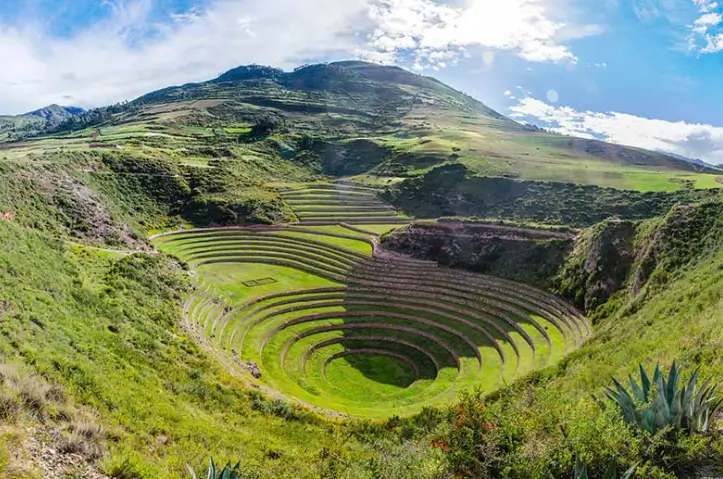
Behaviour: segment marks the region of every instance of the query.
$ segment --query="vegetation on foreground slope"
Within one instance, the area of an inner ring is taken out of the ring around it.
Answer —
[[[685,243],[671,242],[650,276],[666,274],[642,295],[632,295],[601,322],[591,341],[558,364],[500,391],[483,404],[475,394],[464,396],[460,405],[447,410],[426,409],[419,415],[406,419],[338,424],[246,390],[243,382],[230,374],[176,326],[189,285],[183,268],[158,255],[118,256],[63,244],[11,222],[0,222],[5,247],[1,269],[3,298],[2,350],[6,361],[23,361],[49,381],[62,384],[71,402],[91,411],[108,435],[102,444],[110,453],[99,465],[117,477],[184,477],[186,461],[197,467],[210,455],[219,458],[243,458],[247,477],[378,477],[409,477],[409,466],[417,477],[442,477],[454,470],[473,477],[532,477],[565,476],[572,470],[575,456],[583,458],[594,477],[615,457],[623,467],[638,464],[639,477],[670,477],[674,473],[714,465],[720,447],[716,432],[709,436],[649,435],[627,428],[614,406],[602,411],[590,394],[602,394],[608,375],[625,376],[637,361],[647,366],[679,360],[690,375],[692,365],[703,364],[700,375],[721,377],[723,369],[717,354],[722,339],[719,334],[723,255],[717,227],[723,217],[718,202],[687,209],[683,220],[670,221],[665,234],[671,238],[695,238],[699,248],[686,249]],[[7,450],[17,450],[24,436],[10,431],[3,436]],[[35,264],[48,265],[41,273]],[[15,419],[19,428],[26,419]]]
[[[240,381],[227,373],[178,327],[182,303],[189,286],[183,267],[159,255],[139,254],[125,257],[62,244],[58,241],[7,222],[0,222],[0,237],[5,246],[0,254],[0,283],[2,316],[0,350],[5,363],[25,363],[46,381],[63,385],[62,391],[42,394],[36,401],[18,403],[29,415],[11,415],[3,408],[3,427],[0,433],[0,473],[5,477],[43,477],[39,456],[17,457],[16,452],[33,451],[30,441],[38,440],[28,428],[59,429],[63,435],[72,434],[74,425],[62,426],[72,408],[80,408],[107,433],[82,440],[85,444],[98,440],[111,454],[100,460],[100,468],[113,477],[185,477],[187,462],[197,467],[210,455],[244,458],[246,471],[266,477],[337,477],[336,473],[323,472],[350,456],[362,467],[371,460],[381,472],[390,467],[427,467],[396,464],[356,441],[343,445],[345,427],[288,406],[273,406],[270,401],[246,390]],[[51,398],[67,396],[70,405],[61,407]],[[401,447],[389,442],[389,454]],[[435,453],[421,451],[418,458]],[[8,379],[3,375],[4,395]]]

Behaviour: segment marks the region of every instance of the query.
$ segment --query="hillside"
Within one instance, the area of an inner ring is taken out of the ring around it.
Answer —
[[[43,108],[26,113],[19,116],[26,118],[40,118],[52,125],[56,125],[68,119],[81,114],[85,111],[82,108],[56,105],[58,104],[54,104]]]
[[[247,154],[269,153],[296,160],[322,174],[334,176],[362,175],[356,179],[376,186],[427,173],[432,167],[458,162],[477,175],[537,181],[557,181],[643,191],[670,191],[689,187],[718,188],[719,169],[686,161],[665,154],[589,140],[556,135],[509,120],[478,101],[435,80],[400,69],[361,62],[340,62],[302,67],[290,72],[255,65],[236,68],[208,82],[166,88],[143,96],[134,101],[79,114],[53,129],[54,135],[25,145],[34,151],[86,148],[100,134],[104,142],[145,149],[181,148],[187,144],[212,140],[229,148],[242,149]],[[266,126],[254,131],[253,126],[260,122]]]
[[[0,143],[9,140],[17,140],[29,136],[33,136],[38,134],[50,127],[54,127],[75,116],[84,112],[83,109],[75,107],[65,107],[54,104],[34,111],[19,115],[14,116],[0,115]]]
[[[705,388],[723,379],[723,274],[723,198],[718,187],[719,171],[657,153],[551,134],[518,124],[434,79],[360,61],[306,66],[289,73],[261,66],[238,67],[209,82],[167,88],[126,103],[78,113],[30,138],[0,143],[0,343],[0,478],[189,479],[189,466],[202,478],[210,457],[220,465],[241,459],[239,479],[304,478],[312,479],[604,478],[633,467],[634,477],[660,479],[715,477],[723,474],[722,390]],[[652,389],[624,409],[605,395],[630,386],[611,383],[638,373],[640,365],[653,376]],[[23,121],[41,122],[54,108]],[[684,373],[666,375],[674,360]],[[686,388],[700,374],[696,391]],[[651,374],[658,362],[666,374]]]

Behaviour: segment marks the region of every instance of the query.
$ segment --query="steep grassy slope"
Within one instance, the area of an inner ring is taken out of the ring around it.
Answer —
[[[166,226],[187,223],[199,226],[216,225],[233,225],[292,221],[295,217],[291,209],[282,199],[275,188],[261,186],[261,178],[273,179],[298,178],[304,171],[291,165],[278,165],[274,172],[268,170],[269,165],[250,163],[241,158],[218,160],[213,168],[180,164],[173,155],[166,153],[147,154],[122,152],[84,152],[78,151],[47,154],[21,164],[13,162],[0,163],[0,213],[23,225],[93,243],[122,247],[137,247],[144,242],[146,232]]]
[[[0,252],[0,363],[22,363],[44,379],[24,382],[20,399],[7,402],[11,378],[3,368],[0,377],[0,412],[3,422],[0,432],[0,476],[10,478],[38,477],[46,461],[59,461],[49,465],[68,474],[75,472],[61,466],[72,462],[65,454],[80,452],[97,461],[97,451],[108,451],[97,466],[115,478],[187,478],[186,463],[198,467],[210,456],[244,459],[246,477],[364,477],[371,472],[366,461],[373,461],[377,470],[391,477],[410,466],[416,477],[429,477],[437,462],[431,451],[414,454],[416,464],[394,461],[396,446],[389,444],[378,449],[355,441],[340,444],[341,427],[280,402],[273,402],[247,390],[239,380],[225,371],[215,359],[206,355],[177,325],[189,286],[187,274],[180,265],[160,255],[119,255],[78,247],[67,247],[49,236],[6,221],[0,221],[0,241],[5,245]],[[76,419],[61,434],[70,439],[73,428],[95,432],[75,439],[75,446],[49,459],[35,444],[56,444],[52,431],[71,411]],[[28,410],[27,418],[9,408],[14,403]],[[340,474],[336,461],[350,459]],[[59,387],[41,386],[46,381]],[[419,447],[409,442],[403,448]],[[82,416],[72,411],[85,410]]]
[[[592,458],[615,457],[645,464],[637,473],[643,477],[694,477],[698,474],[715,477],[723,462],[723,441],[718,433],[709,436],[675,440],[673,445],[660,437],[632,439],[629,431],[619,430],[615,424],[615,416],[602,413],[590,396],[608,383],[611,374],[623,379],[640,362],[650,368],[658,362],[668,364],[675,360],[686,368],[701,367],[701,377],[723,378],[723,362],[719,353],[723,340],[723,273],[723,246],[721,232],[723,209],[720,203],[708,203],[701,206],[678,208],[656,224],[640,225],[633,269],[621,275],[623,287],[619,297],[586,345],[557,366],[500,394],[499,400],[492,406],[509,431],[517,431],[519,441],[512,458],[520,477],[539,477],[550,469],[550,458],[555,457],[568,464],[571,449]],[[626,226],[606,226],[610,234],[595,234],[599,238],[608,238],[613,246],[630,235]],[[605,262],[606,268],[615,268],[614,264]],[[601,258],[613,259],[608,253]]]
[[[590,229],[578,238],[573,252],[567,259],[557,278],[558,290],[589,311],[594,311],[604,305],[602,313],[613,311],[615,307],[633,300],[635,304],[664,289],[684,271],[703,261],[715,258],[720,249],[721,225],[723,209],[719,200],[695,205],[682,205],[674,207],[666,216],[641,222],[619,221],[607,221]]]

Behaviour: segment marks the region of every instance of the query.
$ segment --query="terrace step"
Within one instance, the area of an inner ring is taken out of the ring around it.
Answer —
[[[182,320],[190,336],[218,357],[224,367],[248,377],[247,361],[254,362],[263,373],[260,379],[249,379],[311,405],[366,416],[418,413],[423,406],[443,403],[455,399],[456,391],[481,386],[488,392],[527,372],[559,359],[564,352],[580,344],[590,331],[583,314],[561,299],[531,287],[493,277],[441,267],[434,263],[382,252],[373,258],[354,245],[374,245],[378,235],[354,224],[408,224],[413,220],[397,217],[381,203],[365,206],[343,205],[340,209],[322,204],[315,207],[294,204],[303,221],[293,225],[221,228],[170,232],[152,237],[158,248],[178,256],[200,272],[213,271],[216,265],[227,265],[264,264],[284,267],[332,281],[336,286],[273,292],[274,285],[266,287],[267,294],[232,303],[221,298],[203,278],[194,278],[194,291],[184,305]],[[340,372],[371,355],[379,356],[374,364],[388,360],[409,375],[410,385],[397,389],[370,384],[372,401],[352,395],[345,389]],[[310,228],[314,226],[339,225],[348,229],[348,233]],[[336,361],[347,361],[332,376],[326,377],[326,370]],[[316,220],[306,222],[304,211],[314,211]],[[389,213],[387,217],[368,216],[379,209]]]

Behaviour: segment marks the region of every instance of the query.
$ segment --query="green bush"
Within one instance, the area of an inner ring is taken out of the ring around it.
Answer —
[[[450,469],[455,477],[472,477],[477,478],[500,477],[502,461],[500,455],[500,449],[496,432],[497,427],[484,405],[482,392],[463,393],[459,403],[448,411],[449,424],[444,433],[432,441],[432,446],[443,451],[446,457]]]

